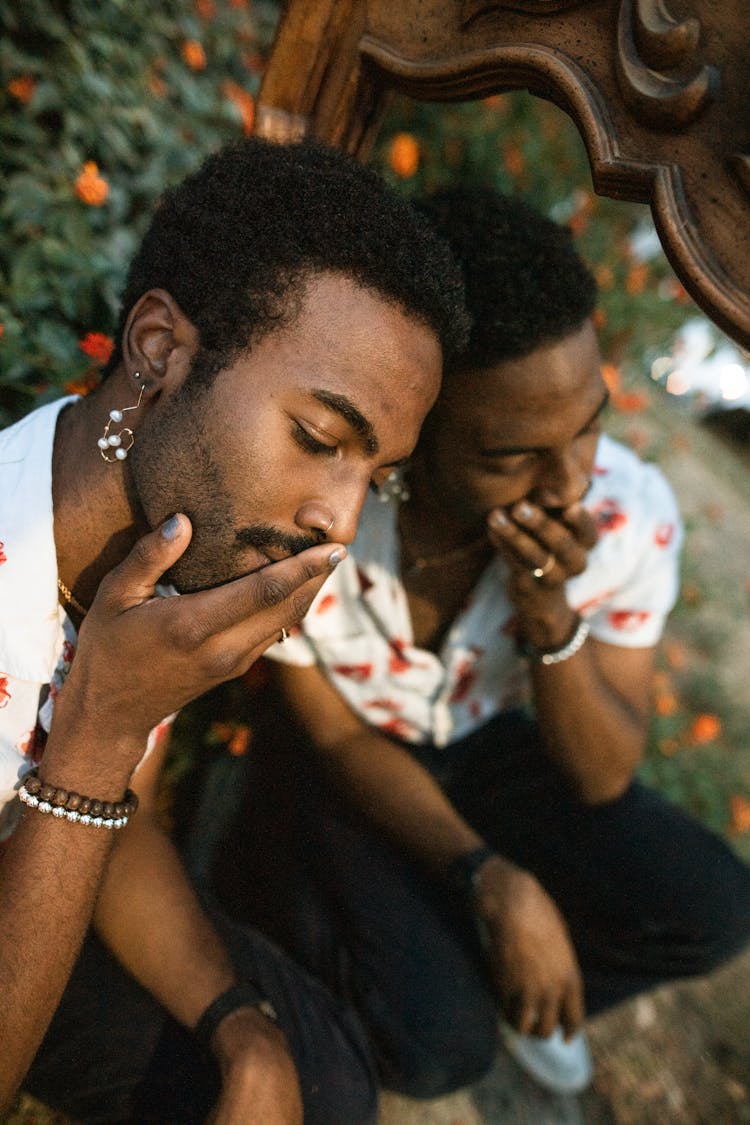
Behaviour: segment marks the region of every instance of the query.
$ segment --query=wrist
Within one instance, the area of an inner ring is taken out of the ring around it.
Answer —
[[[571,623],[566,634],[562,640],[554,643],[539,644],[536,640],[525,635],[520,638],[518,646],[520,653],[535,663],[550,665],[564,662],[576,654],[586,641],[589,631],[589,625],[577,614],[573,614]]]
[[[253,1025],[265,1028],[277,1025],[278,1017],[273,1006],[256,984],[250,980],[231,986],[212,1001],[201,1015],[193,1031],[194,1036],[198,1039],[206,1053],[218,1057],[222,1055],[232,1055],[231,1042],[234,1037],[233,1025],[239,1022],[242,1013],[251,1015]]]

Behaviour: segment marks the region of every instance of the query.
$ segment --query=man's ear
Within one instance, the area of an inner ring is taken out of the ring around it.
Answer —
[[[127,369],[140,371],[144,385],[153,391],[174,389],[183,382],[191,369],[192,361],[199,347],[199,332],[182,312],[176,301],[165,289],[148,290],[135,304],[128,315],[123,336],[123,356]]]

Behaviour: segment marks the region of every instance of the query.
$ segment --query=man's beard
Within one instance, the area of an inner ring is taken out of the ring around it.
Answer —
[[[248,548],[256,550],[262,558],[255,566],[240,565],[230,568],[230,574],[217,566],[217,550],[211,548],[208,555],[204,560],[201,544],[210,530],[202,522],[194,532],[194,538],[186,552],[165,575],[165,580],[181,593],[191,593],[225,584],[247,574],[258,572],[276,559],[267,557],[266,548],[287,556],[296,555],[324,540],[322,533],[312,536],[288,534],[271,525],[255,524],[236,533],[232,549],[241,550],[244,557]],[[213,544],[218,540],[209,536]]]

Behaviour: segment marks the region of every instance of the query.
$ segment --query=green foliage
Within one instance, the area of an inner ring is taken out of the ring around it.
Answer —
[[[0,217],[0,426],[22,413],[39,397],[93,381],[97,370],[78,344],[89,331],[111,335],[127,266],[160,192],[195,168],[209,152],[245,129],[276,18],[276,5],[255,1],[251,11],[247,0],[104,0],[28,0],[0,6],[0,154],[6,178]],[[86,162],[97,165],[88,178],[102,199],[93,203],[82,200],[75,188]]]
[[[649,207],[595,196],[583,143],[572,121],[556,107],[520,90],[470,103],[439,105],[415,103],[406,99],[395,100],[378,138],[373,159],[387,178],[411,196],[452,183],[468,181],[519,194],[558,221],[570,224],[582,255],[594,271],[600,288],[599,330],[604,356],[610,362],[642,369],[644,353],[665,351],[680,325],[695,311],[652,236],[653,255],[644,263],[635,250],[632,238],[653,232]],[[392,145],[402,133],[416,141],[419,162],[415,170],[401,165]]]

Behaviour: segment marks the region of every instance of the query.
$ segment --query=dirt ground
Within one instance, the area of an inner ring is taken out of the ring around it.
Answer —
[[[554,1097],[539,1090],[504,1054],[480,1084],[435,1102],[414,1102],[384,1094],[380,1125],[740,1125],[750,1121],[750,1049],[747,1030],[750,1012],[750,951],[706,980],[670,986],[635,1000],[589,1022],[588,1029],[595,1066],[594,1085],[580,1097]],[[632,443],[654,453],[672,481],[689,528],[685,573],[690,583],[707,593],[686,617],[676,613],[669,635],[692,648],[695,660],[703,660],[732,711],[721,717],[735,733],[732,747],[734,776],[746,779],[750,794],[750,698],[746,686],[750,655],[748,565],[750,557],[750,479],[747,463],[733,455],[719,439],[672,410],[661,409],[633,420],[621,420],[621,431]],[[64,1120],[23,1098],[14,1111],[4,1118],[4,1125],[64,1125]],[[732,837],[742,855],[749,856],[750,834]]]

